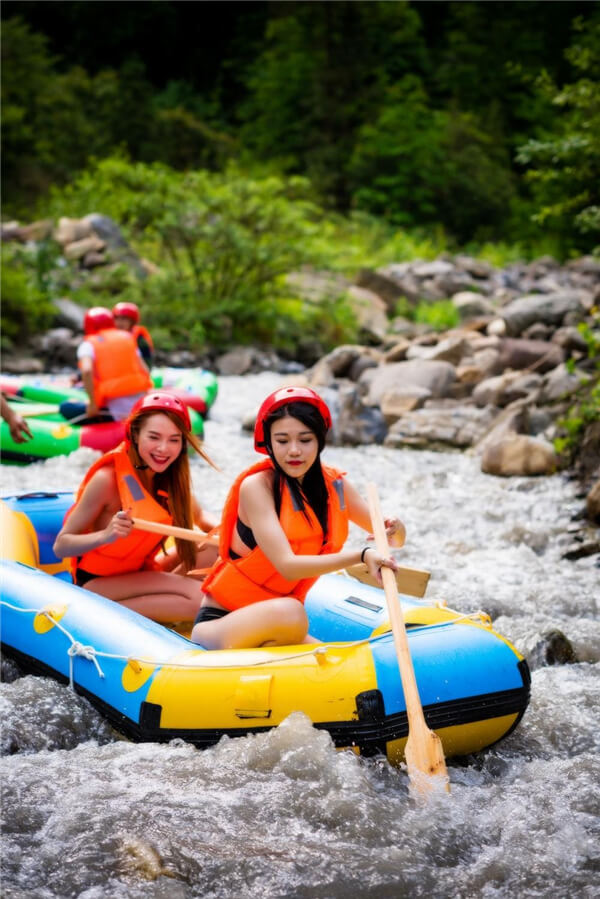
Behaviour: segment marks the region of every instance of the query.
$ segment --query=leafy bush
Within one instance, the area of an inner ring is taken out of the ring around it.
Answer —
[[[431,301],[421,300],[416,306],[403,296],[396,301],[394,309],[394,315],[417,323],[424,324],[435,331],[444,331],[458,326],[460,322],[460,316],[458,311],[450,300]]]
[[[9,349],[23,342],[30,336],[49,326],[55,313],[49,298],[44,281],[45,269],[40,263],[40,250],[32,251],[18,244],[2,244],[1,289],[2,300],[1,315],[2,349]]]
[[[252,177],[233,167],[218,175],[204,170],[180,173],[158,164],[130,163],[122,157],[112,157],[95,163],[65,189],[53,192],[46,212],[58,216],[66,207],[72,216],[100,210],[120,223],[135,246],[158,263],[162,272],[143,281],[133,280],[122,288],[120,297],[139,303],[148,326],[160,329],[168,344],[198,348],[207,342],[219,348],[235,343],[265,342],[289,344],[291,334],[313,329],[325,340],[333,340],[341,327],[331,323],[331,310],[322,305],[308,311],[304,303],[289,296],[281,306],[281,277],[304,266],[323,264],[328,255],[319,239],[323,213],[311,199],[309,182],[302,178]],[[341,322],[349,320],[340,307],[335,312]]]
[[[416,307],[414,313],[414,320],[418,323],[426,324],[434,330],[443,331],[448,330],[457,326],[460,320],[459,312],[453,304],[451,300],[442,300],[433,302],[421,301]]]
[[[586,429],[592,422],[600,421],[600,311],[596,309],[593,313],[593,321],[596,327],[584,322],[579,324],[578,328],[588,346],[588,357],[593,367],[592,372],[582,383],[576,392],[575,397],[565,416],[558,421],[558,425],[562,432],[554,441],[556,451],[563,456],[567,464],[571,463]],[[567,366],[572,373],[575,368],[574,360],[568,360]]]

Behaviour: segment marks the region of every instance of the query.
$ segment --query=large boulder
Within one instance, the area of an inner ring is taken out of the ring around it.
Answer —
[[[540,340],[532,340],[517,338],[505,338],[500,340],[499,347],[499,354],[495,364],[495,373],[498,374],[507,369],[518,369],[531,368],[540,373],[546,372],[561,364],[564,360],[564,350],[556,344]]]
[[[590,490],[586,499],[586,513],[588,518],[592,521],[594,521],[600,524],[600,480],[597,480]]]
[[[398,300],[403,295],[402,290],[398,283],[391,279],[382,271],[376,271],[364,268],[360,270],[355,281],[357,286],[373,292],[384,302],[388,313],[393,314]]]
[[[119,226],[113,219],[108,216],[97,213],[92,213],[84,217],[82,221],[90,226],[94,234],[104,242],[108,261],[126,263],[134,272],[143,281],[147,276],[146,268],[142,264],[139,256],[131,247],[123,235]]]
[[[454,366],[448,362],[442,361],[416,360],[409,360],[380,366],[362,372],[359,383],[365,385],[367,392],[366,402],[371,405],[379,405],[384,395],[394,390],[408,386],[419,386],[428,389],[433,397],[443,397],[449,395],[452,385],[456,380],[456,374]]]
[[[380,342],[384,339],[388,328],[387,307],[385,302],[373,291],[352,284],[347,291],[347,297],[349,304],[355,315],[361,332],[367,339]]]
[[[425,346],[415,343],[406,351],[406,359],[415,359],[443,361],[449,362],[455,366],[459,364],[465,356],[470,353],[470,349],[468,341],[462,336],[450,336],[443,339],[431,346]]]
[[[383,444],[390,447],[408,447],[437,450],[464,449],[477,443],[491,427],[495,416],[495,410],[491,407],[480,409],[474,406],[457,405],[452,401],[445,400],[404,414],[391,426]]]
[[[86,309],[68,298],[62,297],[53,300],[52,303],[56,310],[55,323],[58,326],[66,327],[76,331],[83,332],[84,318]]]
[[[358,387],[354,384],[347,382],[339,387],[337,394],[337,402],[330,403],[333,407],[332,414],[335,421],[333,432],[334,442],[346,445],[381,444],[387,432],[387,424],[380,409],[373,406],[366,406],[362,403]],[[325,398],[330,402],[330,394],[326,394]]]
[[[452,303],[458,312],[461,320],[477,317],[492,316],[496,314],[495,306],[487,299],[477,292],[471,291],[459,291],[452,296]]]
[[[562,325],[568,315],[572,320],[568,323],[573,323],[573,317],[578,320],[583,318],[589,305],[589,296],[585,291],[575,290],[566,290],[547,294],[533,294],[520,297],[502,309],[501,315],[506,325],[508,336],[519,336],[527,328],[535,323],[540,322],[557,327]]]
[[[76,219],[65,217],[60,217],[57,226],[54,231],[53,237],[63,248],[72,243],[88,238],[93,235],[93,229],[90,221],[83,219]]]
[[[508,405],[517,399],[524,398],[535,393],[540,389],[543,380],[542,376],[534,372],[508,371],[500,375],[486,379],[473,388],[472,398],[476,405],[483,407],[490,404],[501,408]]]
[[[558,466],[558,459],[552,445],[544,440],[526,435],[510,433],[496,442],[489,443],[481,456],[481,470],[485,473],[502,476],[515,476],[546,475],[554,473]]]

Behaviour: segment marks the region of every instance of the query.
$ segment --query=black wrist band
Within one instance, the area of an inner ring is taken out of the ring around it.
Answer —
[[[366,552],[372,548],[373,547],[366,546],[368,547],[364,547],[361,553],[360,558],[361,563],[364,563],[364,557]]]

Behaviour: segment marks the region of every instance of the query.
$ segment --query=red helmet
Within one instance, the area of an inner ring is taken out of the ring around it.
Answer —
[[[131,440],[131,422],[134,417],[141,412],[170,412],[175,414],[181,421],[186,432],[191,432],[191,422],[189,412],[185,403],[177,396],[167,391],[159,390],[148,393],[139,399],[134,405],[125,424],[125,432],[127,439]]]
[[[265,443],[264,424],[269,415],[279,408],[289,403],[296,402],[302,402],[310,404],[316,407],[324,421],[327,430],[331,429],[332,423],[330,411],[323,399],[311,388],[290,386],[278,389],[269,395],[263,402],[258,412],[255,425],[254,436],[255,450],[260,453],[268,454]]]
[[[129,302],[118,302],[113,308],[112,313],[114,317],[124,317],[130,319],[135,324],[139,323],[140,317],[139,308],[135,303]]]
[[[100,307],[93,307],[87,310],[84,317],[84,335],[91,335],[96,333],[101,330],[114,327],[114,321],[112,312],[108,308]]]

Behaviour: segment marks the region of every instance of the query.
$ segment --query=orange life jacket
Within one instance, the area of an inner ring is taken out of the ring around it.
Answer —
[[[150,334],[144,325],[135,324],[130,333],[132,334],[137,344],[138,338],[140,336],[144,338],[148,344],[151,351],[154,351],[154,347],[152,338]]]
[[[139,356],[136,342],[130,333],[111,327],[89,336],[85,339],[94,347],[93,377],[94,381],[94,400],[97,406],[101,407],[109,400],[146,392],[152,388],[152,381]]]
[[[257,472],[273,469],[272,460],[266,459],[245,470],[235,481],[225,502],[220,530],[219,556],[202,585],[202,589],[228,610],[233,610],[266,599],[292,595],[302,601],[317,577],[288,581],[281,575],[258,546],[240,559],[230,559],[229,554],[233,532],[237,524],[240,488],[244,479]],[[322,466],[328,495],[328,534],[325,542],[322,528],[311,508],[305,504],[309,522],[301,510],[295,507],[292,494],[284,483],[279,519],[295,555],[319,555],[340,552],[348,536],[348,516],[343,487],[342,472]]]
[[[151,533],[133,529],[127,537],[118,539],[113,543],[104,545],[85,553],[80,557],[72,559],[71,566],[74,579],[76,568],[81,568],[87,572],[101,576],[134,572],[147,568],[153,569],[153,558],[161,541],[161,537]],[[102,456],[90,467],[79,488],[74,505],[68,511],[65,517],[65,521],[80,500],[85,487],[97,470],[108,465],[114,465],[122,509],[131,509],[132,517],[145,519],[164,524],[172,524],[172,517],[147,491],[141,483],[129,458],[124,442],[120,446]]]

